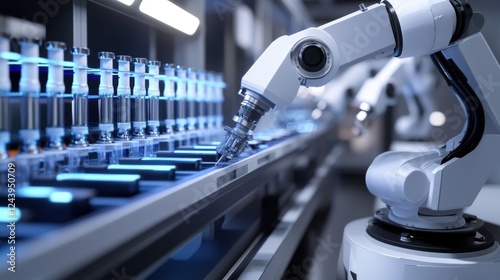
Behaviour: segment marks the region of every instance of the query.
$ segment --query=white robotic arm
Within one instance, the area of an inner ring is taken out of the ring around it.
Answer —
[[[499,122],[498,111],[494,106],[500,106],[494,91],[485,92],[484,82],[500,77],[499,68],[496,61],[475,24],[468,24],[469,20],[482,17],[473,17],[468,3],[456,0],[431,0],[403,1],[391,0],[367,7],[361,6],[361,10],[319,27],[307,29],[292,35],[277,38],[243,77],[241,94],[244,98],[238,113],[233,119],[237,125],[233,128],[226,127],[227,135],[216,150],[224,157],[229,159],[243,151],[261,116],[275,106],[286,106],[293,100],[300,86],[319,86],[329,82],[339,70],[367,58],[392,55],[399,57],[421,56],[427,54],[433,54],[434,61],[462,100],[469,117],[464,133],[450,140],[446,146],[424,153],[383,154],[374,161],[367,174],[367,184],[370,191],[384,201],[390,208],[389,220],[401,225],[432,229],[456,228],[464,225],[463,209],[472,203],[494,165],[496,149],[493,143],[497,139]],[[480,159],[483,164],[473,164]],[[481,105],[487,106],[480,112]],[[478,65],[488,65],[484,69]],[[475,174],[468,177],[462,174]]]
[[[376,158],[367,173],[367,183],[369,190],[391,207],[390,219],[400,224],[422,228],[445,229],[462,227],[465,223],[462,214],[465,208],[471,205],[488,177],[499,163],[500,151],[497,147],[500,140],[499,119],[500,99],[500,89],[494,87],[491,81],[500,78],[500,67],[480,32],[461,40],[439,53],[434,54],[433,58],[444,73],[453,89],[460,98],[468,117],[466,126],[461,134],[451,139],[442,147],[426,153],[385,153]]]
[[[391,26],[390,17],[385,4],[376,4],[335,21],[317,28],[310,28],[289,36],[283,36],[275,40],[265,51],[242,78],[240,95],[245,96],[237,115],[232,119],[237,123],[233,129],[226,127],[226,137],[218,148],[218,152],[225,158],[230,159],[243,151],[246,147],[248,140],[252,139],[252,133],[261,116],[276,106],[284,107],[290,104],[296,95],[300,86],[321,86],[330,81],[340,69],[367,58],[391,55],[396,47],[396,43]]]
[[[481,279],[496,279],[500,272],[500,246],[482,229],[480,220],[463,214],[464,210],[472,204],[487,178],[498,163],[500,136],[500,67],[480,32],[483,17],[473,13],[466,0],[388,0],[368,7],[360,6],[361,10],[328,24],[276,39],[243,78],[241,94],[244,98],[238,113],[233,119],[237,123],[234,128],[226,127],[227,135],[216,150],[225,158],[230,159],[243,151],[261,116],[276,106],[285,106],[293,100],[300,86],[320,86],[331,80],[338,70],[367,58],[391,55],[398,57],[413,57],[429,54],[438,68],[460,100],[467,115],[467,121],[462,133],[451,139],[444,145],[430,151],[417,153],[387,152],[377,157],[367,171],[366,182],[369,190],[387,204],[388,208],[375,213],[368,226],[366,222],[347,226],[344,232],[343,253],[344,266],[350,273],[349,279],[446,279],[450,276],[467,273],[467,279],[475,279],[474,274],[480,271]],[[416,272],[409,277],[409,271]]]
[[[392,55],[400,57],[419,56],[435,52],[448,46],[453,38],[459,36],[463,30],[457,24],[457,8],[447,0],[433,0],[405,1],[391,0],[365,7],[361,6],[358,11],[319,27],[307,29],[289,36],[280,37],[271,44],[242,78],[240,95],[244,96],[239,112],[233,119],[236,123],[234,128],[226,128],[228,133],[217,150],[223,157],[230,159],[244,150],[261,116],[276,106],[282,107],[291,103],[297,93],[299,86],[321,86],[331,80],[340,69],[371,57],[379,57]]]
[[[446,144],[432,151],[418,153],[386,152],[377,157],[367,171],[366,182],[369,190],[387,204],[389,208],[376,211],[373,219],[361,219],[349,223],[344,230],[339,279],[479,279],[496,280],[500,274],[500,246],[479,218],[462,213],[471,205],[488,177],[499,163],[500,151],[497,146],[500,141],[500,89],[497,82],[500,78],[500,67],[481,33],[475,33],[455,42],[449,47],[431,56],[462,103],[467,116],[467,122],[461,134],[449,140]],[[475,25],[481,25],[481,17],[474,15],[468,30],[473,31]]]

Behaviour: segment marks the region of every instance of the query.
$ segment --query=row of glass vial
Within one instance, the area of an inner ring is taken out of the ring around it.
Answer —
[[[112,75],[116,73],[119,77],[117,92],[119,113],[117,122],[117,139],[124,140],[146,137],[146,122],[149,128],[147,132],[151,137],[160,135],[159,99],[163,98],[167,99],[166,106],[165,132],[171,133],[204,128],[219,127],[222,123],[222,90],[224,86],[222,75],[209,72],[199,71],[170,64],[165,65],[165,75],[159,75],[160,62],[156,61],[148,61],[143,58],[134,58],[135,72],[130,72],[131,57],[123,55],[117,57],[119,66],[116,70],[112,68],[112,62],[115,57],[112,52],[99,52],[101,66],[98,70],[101,77],[99,89],[99,126],[101,133],[98,142],[104,143],[112,141],[111,133],[114,125],[113,118],[113,101],[114,91]],[[37,143],[40,137],[39,110],[40,88],[37,65],[38,43],[21,40],[21,78],[20,85],[21,99],[20,134],[23,144],[20,152],[38,153]],[[47,42],[49,75],[47,82],[47,135],[49,139],[47,149],[62,149],[62,142],[64,119],[64,100],[63,61],[65,45],[60,42]],[[90,53],[87,48],[72,48],[74,75],[72,87],[73,103],[73,124],[72,128],[73,138],[72,144],[76,146],[86,146],[88,131],[88,112],[87,57]],[[2,69],[0,87],[1,108],[0,131],[8,134],[9,128],[8,95],[10,88],[8,61],[8,40],[2,37],[1,62]],[[130,116],[130,97],[136,98],[135,117],[133,121]],[[1,137],[0,155],[6,155],[6,137]],[[165,81],[165,90],[163,96],[159,92],[158,81]],[[136,81],[132,96],[129,81],[132,73]],[[148,116],[146,116],[146,99],[150,99]],[[149,87],[146,95],[145,79],[149,79]],[[150,72],[144,71],[147,62]]]
[[[88,69],[87,58],[90,52],[87,48],[72,48],[73,63],[63,62],[66,45],[61,42],[46,42],[48,56],[47,60],[38,57],[40,41],[25,39],[20,40],[21,54],[9,52],[9,39],[0,36],[0,161],[8,158],[7,145],[10,141],[9,126],[11,115],[9,111],[9,100],[11,88],[9,76],[9,60],[16,60],[21,63],[20,96],[20,119],[21,127],[19,134],[22,144],[17,158],[22,162],[32,162],[35,169],[42,157],[36,156],[39,152],[40,128],[39,119],[40,85],[38,74],[38,68],[41,63],[48,65],[47,95],[47,123],[46,134],[49,140],[43,152],[48,158],[43,160],[45,167],[53,171],[59,168],[50,168],[61,163],[61,152],[65,147],[62,139],[64,135],[64,67],[71,66],[74,72],[72,87],[72,139],[70,148],[78,150],[65,153],[65,161],[71,169],[87,162],[90,154],[99,154],[97,162],[111,161],[122,156],[140,156],[149,155],[154,143],[162,140],[150,141],[146,140],[148,136],[155,138],[178,136],[182,138],[189,137],[183,132],[222,126],[222,90],[224,86],[221,75],[210,72],[199,71],[170,64],[165,65],[165,75],[159,75],[160,62],[122,55],[116,57],[119,69],[113,69],[114,54],[109,52],[99,52],[100,69]],[[101,76],[99,88],[99,125],[100,135],[97,142],[101,146],[88,149],[88,94],[87,71],[95,72]],[[165,135],[160,135],[159,126],[160,99],[166,99]],[[117,129],[115,140],[111,135],[115,125],[113,118],[113,98],[117,98],[119,112],[116,122]],[[135,119],[130,118],[130,98],[135,98]],[[113,75],[118,75],[117,95],[114,97]],[[159,90],[158,81],[165,81],[165,90],[163,96]],[[130,86],[130,79],[132,75],[135,80],[132,96]],[[132,61],[135,67],[134,72],[129,71]],[[149,88],[145,87],[145,79],[149,79]],[[145,71],[146,64],[149,71]]]

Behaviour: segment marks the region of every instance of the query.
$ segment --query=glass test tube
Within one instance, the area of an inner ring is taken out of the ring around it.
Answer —
[[[187,118],[187,129],[191,131],[196,129],[198,125],[196,101],[197,95],[196,91],[197,89],[197,71],[191,68],[187,68],[187,92],[186,96],[187,108],[186,112]]]
[[[201,129],[206,128],[206,121],[207,123],[206,114],[206,110],[205,106],[206,100],[206,95],[205,91],[206,87],[206,76],[205,71],[199,70],[198,69],[197,76],[197,81],[196,100],[198,108],[198,128]]]
[[[223,77],[222,73],[217,73],[215,76],[215,85],[214,83],[215,91],[215,97],[214,95],[215,103],[215,125],[218,129],[223,127],[223,119],[224,121],[223,112],[223,103],[224,99],[223,92],[224,84]]]
[[[99,126],[100,134],[97,143],[113,143],[112,134],[114,130],[113,111],[113,97],[114,93],[113,80],[113,61],[115,58],[115,54],[111,52],[99,52],[100,66],[100,71],[99,98],[98,102],[99,112]]]
[[[175,75],[175,65],[171,64],[166,64],[164,68],[165,74],[166,76],[164,93],[164,97],[166,100],[166,118],[165,120],[166,134],[173,134],[175,130],[175,79],[174,81]]]
[[[8,59],[2,57],[3,53],[9,52],[10,41],[8,37],[4,36],[0,36],[0,160],[5,159],[9,157],[7,146],[10,141],[9,122],[10,124],[9,105],[9,100],[8,95],[11,90],[11,83],[10,79]]]
[[[64,94],[65,90],[64,77],[64,71],[62,63],[64,60],[64,52],[66,49],[66,45],[62,42],[50,41],[46,43],[46,47],[48,54],[49,63],[48,68],[48,77],[46,86],[47,96],[47,124],[46,133],[49,139],[45,150],[63,150],[64,148],[63,140],[64,134]]]
[[[146,138],[146,99],[145,74],[145,66],[147,63],[147,58],[134,58],[134,82],[133,95],[135,103],[135,107],[133,127],[133,137],[136,139],[142,139]]]
[[[73,97],[72,104],[72,146],[79,147],[84,147],[88,146],[88,140],[87,140],[89,132],[88,127],[88,96],[89,88],[87,82],[87,61],[90,51],[88,48],[80,47],[74,47],[70,50],[73,56],[74,67],[74,71],[72,87],[72,93]]]
[[[186,130],[187,126],[186,104],[187,92],[187,69],[178,65],[176,68],[177,86],[175,96],[176,94],[176,102],[175,113],[176,127],[178,132],[182,132]]]
[[[208,72],[206,76],[206,97],[207,119],[207,127],[212,129],[215,125],[215,93],[214,86],[213,86],[215,82],[215,73],[213,72]]]
[[[120,55],[117,57],[118,63],[118,70],[119,68],[118,77],[119,75],[117,93],[118,98],[117,127],[117,140],[125,140],[123,141],[131,140],[131,122],[130,81],[130,63],[133,59],[129,56],[125,55]]]
[[[39,102],[40,84],[38,72],[38,63],[35,59],[39,57],[39,40],[23,39],[20,42],[22,59],[20,84],[19,85],[21,96],[20,112],[21,114],[21,125],[19,133],[22,142],[20,152],[28,154],[39,154],[39,149],[38,142],[40,138],[40,127]]]
[[[149,61],[148,63],[149,83],[148,90],[149,104],[148,127],[148,132],[149,136],[155,137],[159,136],[159,130],[160,124],[159,117],[160,119],[159,110],[159,99],[160,95],[159,84],[159,80],[157,76],[159,75],[159,68],[161,64],[159,61]]]

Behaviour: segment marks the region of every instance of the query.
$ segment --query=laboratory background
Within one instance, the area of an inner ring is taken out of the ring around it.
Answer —
[[[0,279],[152,279],[288,279],[391,280],[500,279],[500,64],[500,1],[461,0],[72,0],[0,1]]]

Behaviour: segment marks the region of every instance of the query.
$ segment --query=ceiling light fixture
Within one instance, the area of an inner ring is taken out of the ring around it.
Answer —
[[[195,33],[197,29],[200,24],[200,20],[195,16],[186,11],[178,6],[166,0],[143,0],[139,7],[140,11],[170,26],[186,34],[191,35]]]
[[[117,0],[117,1],[122,3],[128,6],[130,6],[136,1],[134,0]]]

